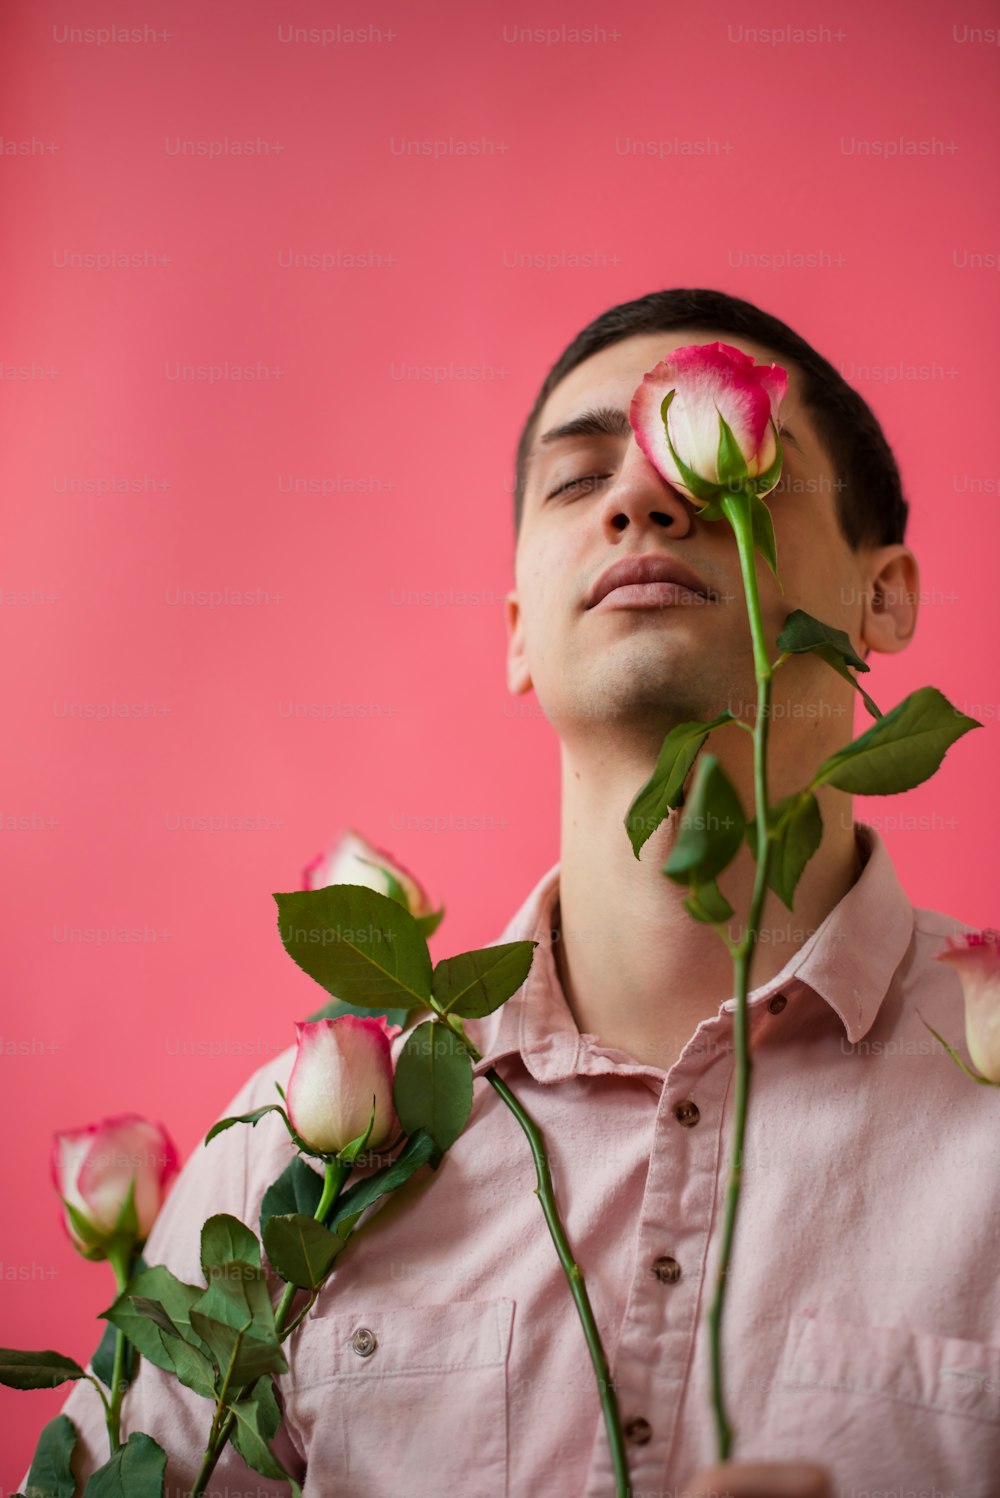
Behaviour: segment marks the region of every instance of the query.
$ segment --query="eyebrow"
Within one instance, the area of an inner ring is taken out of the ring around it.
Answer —
[[[598,435],[628,437],[633,433],[628,412],[618,408],[603,406],[588,409],[577,416],[543,434],[528,458],[526,466],[530,466],[542,447],[566,438]],[[801,454],[803,449],[792,431],[787,427],[781,427],[778,432],[782,442],[791,445]]]
[[[633,433],[627,411],[616,408],[603,406],[586,410],[579,415],[545,433],[539,438],[535,448],[529,456],[528,463],[538,454],[538,450],[544,446],[569,437],[602,435],[628,438]]]

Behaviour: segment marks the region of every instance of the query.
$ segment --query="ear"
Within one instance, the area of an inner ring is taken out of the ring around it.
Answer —
[[[526,658],[523,623],[521,612],[516,590],[511,590],[505,595],[504,602],[505,620],[508,638],[507,663],[507,683],[509,692],[513,695],[519,695],[533,688]]]
[[[900,543],[870,550],[866,568],[870,597],[866,597],[860,631],[866,657],[871,650],[893,654],[905,648],[915,632],[919,599],[919,567],[912,551]]]

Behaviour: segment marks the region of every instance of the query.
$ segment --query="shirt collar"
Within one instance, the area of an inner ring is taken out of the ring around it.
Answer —
[[[869,1031],[912,939],[914,910],[898,879],[887,846],[874,826],[855,822],[855,836],[863,867],[854,884],[774,979],[750,991],[749,1005],[761,1004],[778,992],[803,985],[828,1003],[839,1016],[852,1045]],[[475,1041],[483,1056],[473,1067],[476,1076],[507,1055],[519,1052],[529,1073],[540,1082],[557,1082],[583,1071],[664,1077],[663,1069],[639,1063],[624,1052],[597,1046],[597,1037],[579,1033],[561,985],[553,951],[553,918],[559,895],[559,861],[545,872],[497,939],[497,944],[526,939],[538,942],[527,978],[519,991],[480,1023]],[[735,997],[722,1002],[719,1013],[735,1011]]]

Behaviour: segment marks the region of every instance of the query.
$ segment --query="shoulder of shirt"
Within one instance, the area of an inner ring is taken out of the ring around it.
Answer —
[[[272,1102],[281,1106],[281,1097],[277,1090],[276,1083],[286,1090],[295,1058],[297,1047],[294,1041],[283,1051],[269,1058],[250,1074],[228,1104],[219,1112],[219,1118],[251,1111]]]
[[[936,955],[947,948],[948,938],[976,929],[973,925],[949,914],[928,908],[914,906],[912,935],[908,951],[904,956],[899,972],[907,987],[928,982],[943,994],[960,993],[961,988],[957,973],[950,965],[937,962]]]
[[[968,923],[945,913],[922,907],[913,907],[914,923],[914,932],[931,937],[943,937],[977,929]]]
[[[911,984],[922,979],[932,983],[941,990],[959,992],[961,988],[957,973],[952,966],[936,961],[937,954],[947,949],[949,938],[978,928],[944,912],[922,907],[913,907],[913,931],[909,951],[901,969]]]

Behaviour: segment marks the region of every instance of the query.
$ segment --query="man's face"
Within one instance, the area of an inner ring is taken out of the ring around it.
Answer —
[[[760,363],[780,362],[762,346],[741,336],[688,330],[634,336],[603,349],[572,370],[551,393],[541,412],[527,469],[521,528],[515,555],[515,588],[507,595],[508,686],[515,694],[534,687],[543,710],[564,738],[577,729],[629,718],[666,723],[712,716],[726,707],[744,718],[752,717],[755,690],[749,628],[735,536],[726,520],[704,521],[691,501],[663,479],[639,447],[627,422],[631,397],[647,371],[676,347],[719,341],[738,347]],[[779,411],[784,459],[781,484],[765,498],[773,517],[782,594],[766,563],[758,556],[757,573],[766,633],[772,642],[796,607],[848,632],[858,649],[865,580],[862,553],[852,554],[836,519],[837,479],[799,400],[799,375],[787,364],[790,386]],[[587,606],[594,583],[611,564],[628,557],[651,554],[684,563],[716,598],[641,606],[608,597],[598,606]],[[801,658],[789,661],[775,676],[775,703],[787,685],[800,701],[822,697],[829,703],[850,703],[851,690],[823,661]],[[623,433],[567,436],[546,442],[544,435],[599,406],[624,413]],[[842,739],[850,738],[850,719],[835,719]],[[589,482],[552,492],[577,479]]]

